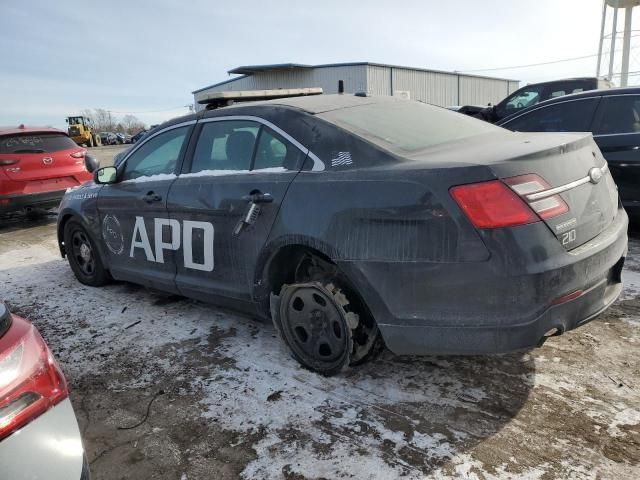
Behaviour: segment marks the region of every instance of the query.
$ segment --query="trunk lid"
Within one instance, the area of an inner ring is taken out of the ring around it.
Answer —
[[[447,156],[453,156],[461,161],[467,160],[476,165],[485,165],[495,177],[512,184],[512,177],[521,177],[525,182],[534,176],[540,177],[546,184],[542,187],[530,184],[522,188],[510,185],[527,203],[540,202],[551,202],[560,198],[568,208],[565,213],[542,219],[566,250],[570,250],[588,242],[609,226],[615,218],[618,210],[618,193],[605,159],[589,133],[515,133],[506,132],[470,138],[456,146],[451,144],[420,153],[416,159],[439,158],[443,160]]]

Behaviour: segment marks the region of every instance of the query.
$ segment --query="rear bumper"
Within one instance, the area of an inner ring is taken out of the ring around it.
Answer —
[[[561,333],[580,326],[596,316],[613,303],[622,291],[621,272],[627,250],[627,214],[620,208],[614,222],[596,238],[568,253],[542,222],[515,228],[481,231],[482,239],[493,254],[488,261],[463,263],[379,262],[342,262],[341,266],[364,298],[378,324],[387,347],[396,354],[481,354],[509,352],[538,346],[546,339],[545,334],[554,329]],[[559,298],[579,290],[583,293],[576,298],[556,304]]]
[[[59,190],[57,191],[20,195],[0,196],[0,213],[4,213],[21,210],[27,208],[50,208],[57,207],[65,193],[66,190]]]
[[[37,479],[58,480],[89,480],[89,473],[79,430],[75,415],[69,399],[66,399],[5,439],[0,442],[0,453],[1,477],[9,479]]]

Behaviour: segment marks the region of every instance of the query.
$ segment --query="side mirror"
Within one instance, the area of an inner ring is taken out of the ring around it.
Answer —
[[[94,182],[97,184],[111,184],[116,182],[117,176],[117,169],[112,166],[103,167],[98,169],[94,171]]]
[[[94,157],[90,155],[85,154],[84,161],[85,167],[88,172],[92,173],[99,168],[101,162]]]

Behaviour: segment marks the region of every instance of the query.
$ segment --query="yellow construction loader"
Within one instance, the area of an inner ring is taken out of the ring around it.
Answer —
[[[101,146],[101,141],[99,133],[95,131],[95,127],[93,122],[90,118],[82,116],[71,116],[66,118],[66,122],[68,123],[68,135],[79,145],[83,145],[88,147]]]

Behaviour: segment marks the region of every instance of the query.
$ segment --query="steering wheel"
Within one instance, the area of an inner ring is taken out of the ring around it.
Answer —
[[[518,108],[522,108],[525,106],[520,102],[518,102],[516,106]]]

